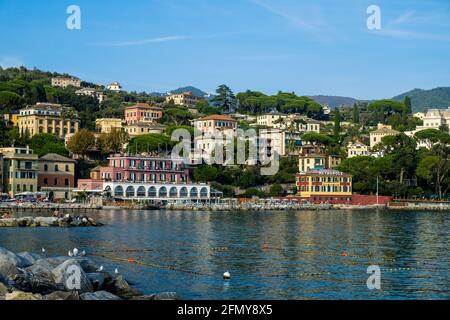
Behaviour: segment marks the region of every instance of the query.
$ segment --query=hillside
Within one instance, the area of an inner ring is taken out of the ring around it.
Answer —
[[[416,89],[410,91],[403,94],[397,96],[392,99],[396,100],[403,101],[404,97],[408,96],[411,98],[413,110],[415,112],[420,112],[425,110],[429,108],[447,108],[450,104],[450,87],[439,87],[430,90]]]

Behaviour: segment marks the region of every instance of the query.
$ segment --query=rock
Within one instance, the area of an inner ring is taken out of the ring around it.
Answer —
[[[20,218],[16,218],[18,227],[28,227],[34,223],[34,218],[30,217],[24,217]]]
[[[1,282],[0,283],[0,297],[5,297],[8,292],[8,288]]]
[[[88,221],[91,226],[97,226],[97,224],[96,220],[95,220],[92,218],[88,218]]]
[[[55,268],[46,260],[48,259],[39,259],[31,266],[25,269],[26,272],[30,272],[30,273],[43,275],[48,277],[52,277],[52,270]],[[61,263],[54,265],[56,266],[60,264]]]
[[[58,218],[54,217],[38,217],[34,219],[37,226],[45,227],[49,227],[58,226]]]
[[[44,296],[44,300],[50,300],[54,301],[57,300],[80,300],[80,296],[79,296],[78,292],[74,291],[70,292],[60,291],[56,291]]]
[[[142,294],[138,290],[131,287],[129,285],[125,279],[124,280],[123,276],[119,275],[118,277],[107,283],[105,285],[106,290],[120,297],[125,298],[130,298],[132,297],[141,295]]]
[[[11,293],[7,293],[5,297],[5,300],[43,300],[42,296],[38,294],[29,293],[20,291],[15,291]]]
[[[84,293],[93,291],[93,287],[90,281],[83,270],[80,264],[74,259],[69,259],[58,266],[54,268],[52,272],[54,281],[58,284],[62,284],[67,291],[75,290]],[[79,288],[71,287],[75,284],[70,280],[74,280],[74,272],[76,272],[80,275],[79,282]]]
[[[43,258],[41,255],[33,253],[27,252],[22,252],[17,254],[17,256],[21,257],[23,259],[28,262],[30,266],[34,264],[37,260],[39,260]]]
[[[57,291],[64,290],[64,286],[61,284],[56,284],[50,275],[37,274],[25,273],[20,273],[13,278],[14,282],[13,287],[21,291],[32,292],[30,293],[48,294],[52,292]]]
[[[81,300],[121,300],[121,298],[113,294],[106,291],[96,291],[98,292],[90,293],[84,293],[80,295]]]
[[[0,279],[3,278],[3,280],[7,279],[8,277],[13,276],[18,273],[18,268],[24,268],[30,265],[28,261],[4,248],[0,248]]]
[[[147,295],[132,297],[131,300],[178,300],[180,299],[175,292],[162,292],[164,293],[160,293]]]
[[[99,266],[95,264],[92,260],[86,257],[75,257],[74,259],[80,264],[84,272],[89,273],[95,273],[99,268]]]
[[[18,224],[17,219],[13,218],[8,218],[4,219],[0,219],[0,225],[3,227],[18,227]]]
[[[52,266],[52,269],[58,266],[67,260],[69,258],[66,256],[61,256],[57,257],[53,257],[45,259],[46,262]]]
[[[87,273],[87,276],[91,282],[95,291],[96,291],[100,290],[103,286],[105,282],[106,278],[106,275],[103,273]]]
[[[81,226],[81,221],[78,219],[74,220],[70,223],[70,226],[74,227],[78,227]]]

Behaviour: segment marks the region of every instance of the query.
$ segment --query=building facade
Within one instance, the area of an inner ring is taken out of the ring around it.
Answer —
[[[125,131],[129,136],[131,138],[141,135],[148,134],[161,134],[165,132],[166,126],[161,124],[150,122],[145,122],[142,121],[128,125],[124,126]]]
[[[75,93],[80,96],[89,96],[94,98],[98,100],[99,103],[101,103],[106,99],[106,95],[102,92],[97,90],[94,88],[84,88],[77,90]]]
[[[369,156],[369,147],[361,142],[357,141],[355,142],[350,142],[347,146],[347,158],[350,158],[360,156]]]
[[[143,155],[122,155],[118,154],[110,157],[108,167],[100,167],[100,176],[102,183],[102,192],[109,193],[115,200],[147,200],[157,202],[192,202],[209,201],[211,197],[211,187],[207,184],[192,184],[189,180],[189,171],[182,159],[178,160],[170,158],[154,157]],[[88,192],[88,188],[96,187],[98,190],[98,179],[95,181],[82,180],[78,180],[78,191],[82,191],[84,186]]]
[[[192,92],[183,92],[185,93],[177,94],[170,94],[170,95],[166,97],[166,103],[170,103],[172,102],[176,105],[183,105],[189,107],[187,108],[192,108],[196,107],[197,103],[203,100],[203,98],[193,95]]]
[[[116,92],[119,92],[123,89],[122,88],[119,82],[113,82],[109,84],[108,83],[107,88],[108,90]]]
[[[98,133],[110,133],[114,130],[122,130],[123,126],[122,125],[123,120],[122,119],[114,118],[98,118],[100,119],[96,119],[95,124],[96,122],[96,128]]]
[[[423,126],[417,126],[415,131],[419,131],[429,129],[439,129],[444,126],[447,126],[447,128],[450,134],[450,107],[447,108],[449,109],[431,109],[424,115],[422,119],[423,121]]]
[[[350,204],[352,200],[352,176],[348,174],[335,170],[327,169],[314,169],[296,175],[296,185],[298,190],[298,194],[302,199],[311,203],[315,203]]]
[[[26,192],[38,192],[38,171],[39,173],[38,157],[30,148],[19,148],[11,147],[9,148],[0,148],[0,152],[3,156],[3,192],[8,193],[10,197],[14,197],[18,194]]]
[[[73,77],[56,77],[51,79],[51,85],[54,87],[60,87],[65,88],[69,86],[72,86],[77,88],[81,87],[81,80],[77,78]]]
[[[50,200],[70,200],[72,191],[75,187],[75,161],[57,154],[47,154],[39,159],[38,191],[45,192]]]
[[[269,129],[265,130],[260,130],[258,138],[260,143],[259,144],[260,148],[266,149],[269,157],[274,153],[272,152],[277,152],[279,156],[294,155],[299,153],[299,149],[302,144],[301,137],[301,133],[295,132],[290,132],[286,130],[278,129]]]
[[[42,133],[46,133],[55,135],[63,140],[68,134],[74,134],[78,132],[80,127],[80,121],[78,118],[78,114],[72,109],[63,107],[59,104],[37,103],[36,105],[27,107],[21,110],[18,119],[19,131],[21,135],[25,135],[27,131],[30,136]]]
[[[138,104],[125,108],[125,121],[127,125],[135,124],[139,122],[155,122],[163,116],[163,108],[155,106],[151,106],[146,103],[136,103]]]
[[[370,132],[370,147],[371,149],[381,142],[382,138],[383,138],[387,136],[392,136],[401,133],[397,131],[392,129],[392,126],[382,124],[378,124],[377,130]]]

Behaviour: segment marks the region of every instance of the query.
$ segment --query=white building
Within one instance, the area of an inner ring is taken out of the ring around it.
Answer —
[[[381,142],[382,138],[387,137],[385,136],[390,136],[399,134],[401,132],[392,129],[392,126],[382,124],[378,124],[377,130],[370,132],[370,147],[371,149]]]
[[[122,88],[119,82],[114,82],[112,83],[111,83],[107,85],[107,89],[111,91],[119,92],[123,89]]]
[[[81,80],[77,78],[73,77],[56,77],[51,79],[51,83],[53,87],[58,87],[67,88],[65,87],[72,86],[78,88],[81,86]]]
[[[355,142],[350,142],[347,146],[347,151],[348,153],[347,158],[350,158],[358,156],[369,156],[369,147],[361,142],[357,141]]]
[[[286,130],[280,129],[269,129],[265,130],[260,130],[259,135],[259,151],[264,152],[263,148],[266,148],[268,155],[272,155],[276,151],[279,156],[284,156],[292,154],[297,154],[299,150],[295,148],[299,148],[302,144],[301,137],[301,133],[295,132],[290,132]],[[266,146],[263,144],[267,144]]]
[[[426,113],[422,119],[423,121],[423,126],[420,126],[416,127],[416,130],[421,131],[419,130],[432,129],[438,129],[445,124],[448,128],[450,134],[450,107],[447,108],[449,109],[431,109]]]
[[[80,96],[89,96],[94,98],[98,100],[100,104],[102,102],[106,99],[106,95],[104,93],[93,88],[84,88],[77,90],[75,93]]]

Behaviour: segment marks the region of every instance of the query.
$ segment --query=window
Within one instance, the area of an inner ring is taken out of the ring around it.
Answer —
[[[57,172],[59,171],[59,168],[57,164],[56,164],[54,168],[56,169],[54,169],[56,173]]]
[[[65,171],[68,172],[69,172],[69,165],[66,164],[65,167]]]
[[[57,183],[57,178],[55,178],[54,180],[54,184],[56,187]]]
[[[65,180],[65,186],[69,186],[69,180],[67,177]]]
[[[48,178],[44,178],[44,185],[48,185]]]
[[[44,166],[44,171],[48,171],[48,166],[46,163]]]

